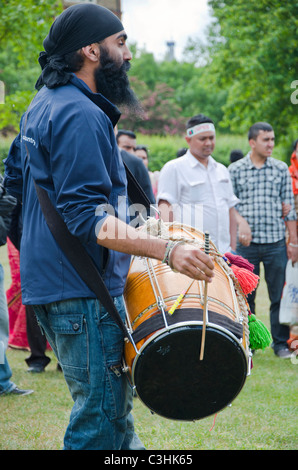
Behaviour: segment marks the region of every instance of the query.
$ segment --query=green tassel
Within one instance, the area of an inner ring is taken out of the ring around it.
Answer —
[[[250,314],[248,317],[249,330],[249,334],[250,348],[254,350],[261,349],[263,350],[271,344],[272,338],[271,334],[263,322],[258,319],[254,314]]]

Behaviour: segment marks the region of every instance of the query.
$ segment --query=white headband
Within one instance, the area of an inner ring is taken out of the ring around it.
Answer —
[[[199,124],[189,129],[187,129],[187,136],[190,137],[203,132],[210,132],[210,131],[215,133],[215,127],[213,123],[201,123],[203,124]]]

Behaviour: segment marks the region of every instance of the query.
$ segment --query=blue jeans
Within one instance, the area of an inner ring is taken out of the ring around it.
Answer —
[[[12,372],[8,363],[7,358],[5,353],[7,347],[9,331],[8,315],[7,300],[4,285],[4,271],[2,266],[0,263],[0,394],[7,393],[13,390],[16,386],[10,379],[12,375]]]
[[[271,332],[273,339],[273,348],[275,353],[280,349],[287,347],[287,340],[289,337],[289,327],[279,323],[279,315],[280,303],[285,280],[285,273],[287,262],[287,253],[285,241],[284,239],[274,243],[262,244],[252,243],[247,248],[240,244],[237,245],[237,253],[246,259],[255,266],[254,273],[259,275],[260,271],[260,263],[262,262],[264,267],[265,279],[267,286],[270,302],[270,318]],[[252,313],[255,313],[255,302],[256,290],[248,296],[249,305]]]
[[[69,423],[64,438],[64,450],[140,450],[144,448],[134,431],[133,419],[130,412],[132,408],[132,390],[125,374],[119,374],[123,352],[123,335],[120,329],[99,302],[95,299],[73,299],[40,306],[33,306],[39,323],[46,334],[49,342],[62,368],[66,381],[74,402]],[[125,314],[124,303],[122,297],[117,297],[113,299],[119,312],[124,320]]]

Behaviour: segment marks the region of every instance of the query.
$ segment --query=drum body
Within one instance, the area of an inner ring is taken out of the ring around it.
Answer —
[[[186,276],[174,272],[166,265],[158,261],[134,257],[131,264],[124,293],[127,311],[127,322],[131,330],[134,343],[126,343],[125,348],[125,360],[133,386],[142,402],[152,411],[166,418],[190,421],[204,418],[221,410],[232,402],[244,385],[248,369],[248,355],[238,301],[231,279],[220,265],[215,261],[215,277],[208,287],[207,299],[204,299],[204,283],[200,281],[193,281]],[[196,239],[203,247],[203,234],[191,228],[178,224],[171,224],[169,228],[170,238]],[[204,357],[200,361],[200,353],[203,324],[203,310],[205,300],[208,304]],[[186,292],[181,303],[171,316],[168,312],[182,292]]]

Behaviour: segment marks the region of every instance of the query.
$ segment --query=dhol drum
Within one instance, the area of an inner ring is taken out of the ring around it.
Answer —
[[[131,381],[139,398],[152,412],[169,419],[191,421],[201,419],[218,412],[232,402],[241,390],[249,373],[249,336],[247,322],[247,305],[242,293],[237,291],[229,272],[229,266],[210,241],[210,252],[215,264],[215,276],[208,286],[207,299],[204,298],[204,281],[192,281],[189,277],[173,271],[165,264],[152,259],[133,257],[130,268],[124,293],[127,311],[127,325],[133,340],[125,344],[125,361]],[[204,234],[190,227],[176,223],[163,225],[167,227],[169,239],[194,243],[200,247],[204,248]],[[205,330],[203,359],[200,360],[203,326]],[[204,304],[207,318],[204,326],[203,319]]]

